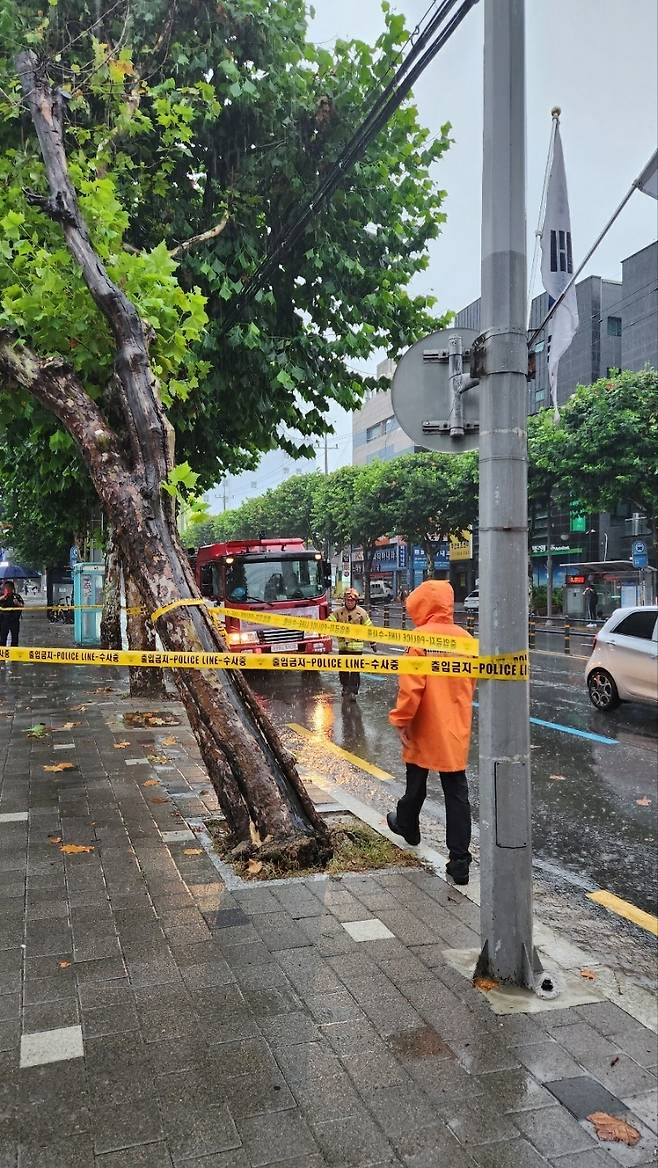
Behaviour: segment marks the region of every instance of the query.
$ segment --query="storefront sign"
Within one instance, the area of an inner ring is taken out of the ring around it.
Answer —
[[[571,547],[567,545],[553,545],[551,548],[551,555],[559,555],[579,553],[583,552],[582,547]],[[531,556],[544,556],[548,553],[546,544],[535,544],[531,545]]]
[[[472,545],[472,530],[461,531],[461,535],[451,535],[449,542],[449,559],[451,562],[468,560],[472,559],[473,552]]]

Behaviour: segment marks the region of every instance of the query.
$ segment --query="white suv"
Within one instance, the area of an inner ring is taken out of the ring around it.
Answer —
[[[590,698],[594,706],[601,711],[608,711],[624,700],[658,704],[658,606],[618,608],[608,619],[594,639],[593,651],[586,667],[586,678]]]

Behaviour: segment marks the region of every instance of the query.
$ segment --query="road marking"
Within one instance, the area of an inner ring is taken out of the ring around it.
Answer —
[[[588,893],[587,897],[612,912],[625,918],[654,935],[658,937],[658,917],[644,911],[624,900],[605,890],[600,890]]]
[[[530,717],[530,722],[533,724],[558,731],[566,734],[583,738],[592,741],[608,745],[618,745],[618,740],[591,732],[548,721],[534,717]]]
[[[587,731],[581,730],[561,724],[548,721],[535,717],[531,716],[528,721],[532,724],[551,729],[570,735],[580,737],[589,740],[607,745],[619,745],[618,740]],[[480,703],[474,700],[473,707],[479,707]]]
[[[296,723],[289,723],[289,728],[299,735],[315,743],[331,753],[347,761],[358,768],[385,782],[393,780],[394,776],[378,767],[342,748],[330,740]]]

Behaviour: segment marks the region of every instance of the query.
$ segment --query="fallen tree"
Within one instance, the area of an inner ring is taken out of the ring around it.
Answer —
[[[124,564],[150,614],[178,600],[201,599],[176,530],[173,499],[162,489],[174,469],[174,436],[160,400],[157,381],[149,359],[149,335],[132,301],[112,278],[92,241],[68,173],[63,127],[65,95],[49,81],[47,62],[26,50],[16,60],[24,98],[40,145],[49,191],[25,190],[26,200],[58,224],[90,294],[112,333],[115,349],[113,392],[105,410],[90,396],[73,368],[60,356],[42,357],[5,330],[0,334],[0,369],[6,381],[24,390],[54,414],[77,443],[106,514],[115,531]],[[288,856],[293,864],[316,856],[329,848],[327,831],[304,788],[291,757],[239,672],[174,671],[175,681],[225,817],[237,841]],[[177,607],[162,614],[155,623],[164,647],[173,650],[220,651],[225,647],[208,613],[200,602],[198,607]]]

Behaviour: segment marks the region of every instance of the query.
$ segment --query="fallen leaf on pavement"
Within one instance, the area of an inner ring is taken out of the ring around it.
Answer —
[[[579,970],[579,975],[586,980],[595,981],[597,976],[595,972],[591,969],[586,967]]]
[[[49,835],[49,841],[54,844],[60,844],[61,842],[61,836],[55,835]]]
[[[44,771],[51,773],[60,772],[71,769],[74,769],[74,764],[70,762],[62,762],[55,764],[43,766]]]
[[[157,796],[148,801],[152,804],[166,804],[169,800],[165,797],[159,797]]]
[[[56,726],[52,727],[53,731],[68,731],[72,729],[81,725],[81,721],[68,721],[60,726]]]
[[[85,712],[87,707],[85,704],[81,704],[70,707],[72,712]]]
[[[91,691],[93,693],[105,693],[114,692],[113,686],[100,686]]]
[[[145,787],[151,787],[159,785],[159,780],[155,779],[147,779],[142,785]]]
[[[202,855],[204,850],[200,848],[188,848],[183,850],[183,854],[187,856]]]
[[[653,801],[649,798],[644,796],[636,800],[636,804],[640,806],[650,806]]]
[[[566,781],[566,776],[559,774],[551,774],[550,779],[554,781]]]
[[[257,875],[261,871],[263,867],[263,862],[255,860],[251,859],[247,866],[248,873],[251,875]]]
[[[176,745],[177,741],[176,736],[167,736],[162,739],[162,745],[167,746],[171,746]]]
[[[62,969],[69,968],[71,964],[71,962],[67,960],[62,960],[58,962],[58,965],[61,970]]]
[[[147,754],[148,761],[153,765],[165,765],[170,761],[168,756],[160,754]]]
[[[27,737],[36,738],[40,738],[44,737],[48,730],[47,724],[37,723],[29,728],[25,732]]]
[[[118,750],[122,750],[127,748],[130,746],[130,742],[126,740],[122,740],[113,744],[113,748]]]
[[[67,844],[60,845],[60,852],[67,854],[77,854],[90,853],[94,851],[94,847],[89,845]]]
[[[205,789],[203,789],[198,793],[203,797],[207,796],[210,794],[209,790]]]
[[[499,983],[494,979],[484,976],[477,976],[473,978],[473,985],[477,988],[483,991],[487,991],[498,988]]]
[[[640,1132],[624,1120],[604,1112],[594,1112],[586,1117],[594,1125],[599,1141],[620,1142],[632,1147],[640,1141]]]

